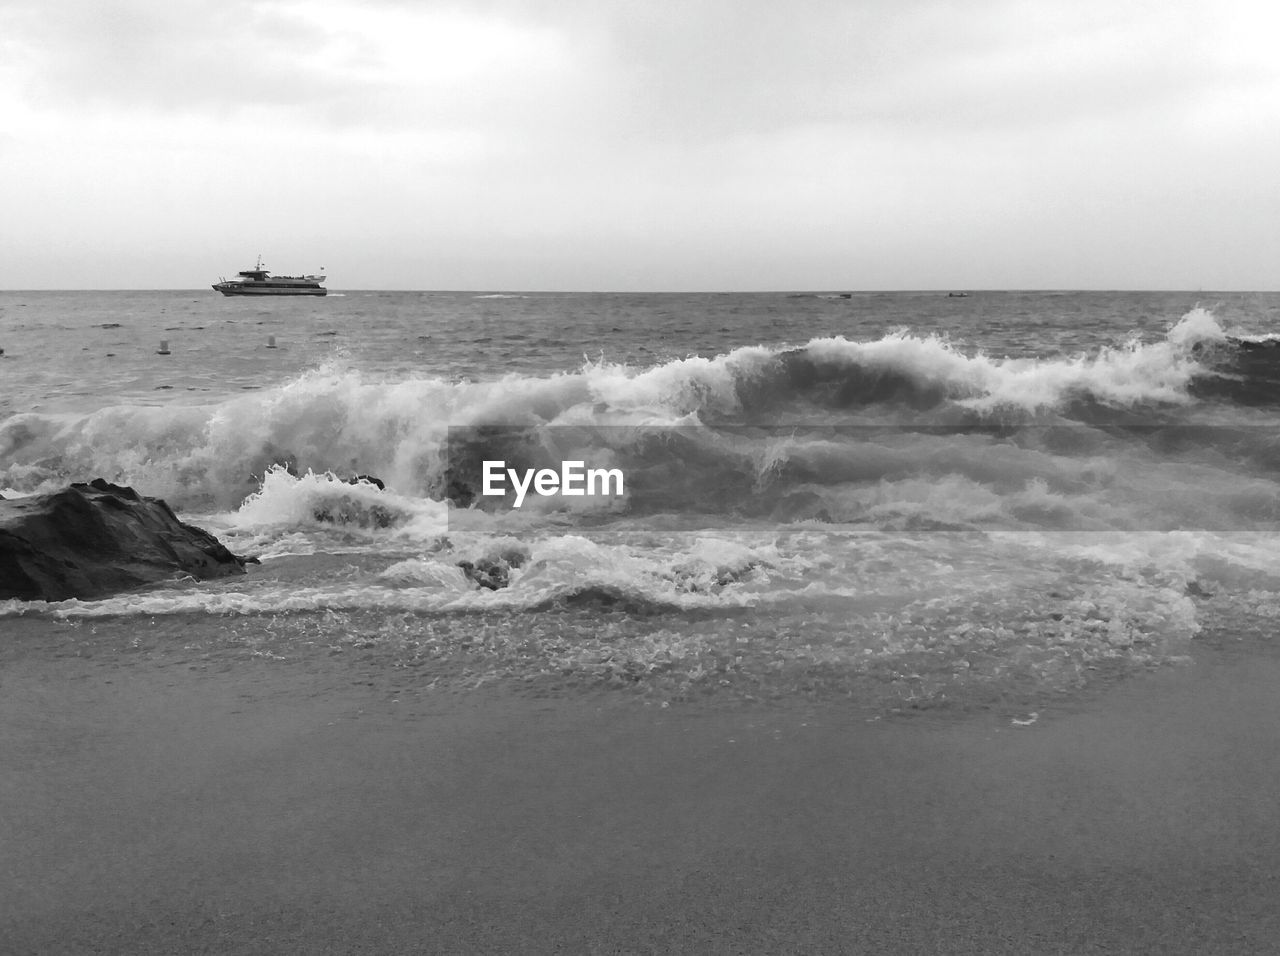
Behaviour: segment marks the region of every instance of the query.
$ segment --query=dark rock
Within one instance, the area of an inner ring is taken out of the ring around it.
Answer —
[[[404,519],[405,514],[379,503],[370,503],[359,496],[352,498],[339,493],[329,493],[321,496],[311,512],[315,520],[328,523],[383,529],[391,527]],[[354,486],[367,484],[381,491],[385,490],[385,483],[375,477],[362,475],[342,480],[344,484]]]
[[[257,559],[236,557],[208,532],[181,522],[163,500],[139,496],[134,490],[97,479],[88,484],[78,483],[52,494],[7,500],[0,503],[0,599],[60,601],[71,598],[96,598],[149,584],[190,576],[199,579],[244,573],[244,565]]]
[[[376,504],[367,506],[344,500],[336,500],[317,505],[312,511],[312,516],[316,521],[341,525],[354,525],[358,527],[384,529],[394,526],[401,516],[384,507]]]
[[[1186,595],[1191,597],[1210,598],[1214,597],[1214,592],[1210,591],[1205,588],[1196,580],[1192,580],[1186,584],[1185,589]]]
[[[673,569],[675,582],[685,590],[695,593],[715,593],[720,589],[747,578],[758,568],[767,566],[766,561],[752,560],[739,565],[722,564],[714,567],[697,561],[689,561],[677,566]]]
[[[496,590],[507,587],[509,583],[509,568],[500,562],[485,560],[474,562],[464,560],[458,563],[458,567],[462,569],[466,577],[485,589]]]
[[[523,565],[528,560],[528,553],[511,547],[494,556],[482,558],[474,562],[465,560],[458,562],[458,567],[462,569],[466,577],[485,589],[496,590],[507,587],[510,582],[510,571]]]

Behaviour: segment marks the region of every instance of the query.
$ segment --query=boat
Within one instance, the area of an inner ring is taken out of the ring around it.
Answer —
[[[303,295],[322,296],[327,295],[327,290],[322,286],[327,276],[310,274],[301,276],[272,276],[270,272],[263,267],[260,255],[256,267],[252,269],[239,271],[237,278],[229,280],[223,278],[211,287],[226,296],[247,295]]]

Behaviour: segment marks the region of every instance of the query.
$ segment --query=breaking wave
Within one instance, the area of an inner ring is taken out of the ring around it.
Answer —
[[[1159,339],[1072,356],[1008,358],[966,353],[942,337],[896,332],[866,343],[826,337],[795,348],[745,347],[714,357],[691,357],[647,368],[601,362],[549,376],[517,375],[473,383],[418,376],[388,381],[323,366],[273,389],[206,406],[113,406],[87,415],[17,414],[0,423],[0,490],[30,494],[99,476],[203,513],[238,511],[244,522],[380,529],[435,529],[447,512],[475,504],[479,462],[493,458],[534,467],[569,452],[626,471],[632,490],[623,506],[604,509],[620,515],[702,514],[774,521],[854,522],[892,529],[1028,528],[1077,529],[1255,528],[1276,522],[1280,442],[1265,416],[1280,399],[1280,339],[1228,335],[1209,312],[1196,308]],[[386,489],[343,483],[358,475],[377,475]],[[600,519],[586,504],[570,520]]]

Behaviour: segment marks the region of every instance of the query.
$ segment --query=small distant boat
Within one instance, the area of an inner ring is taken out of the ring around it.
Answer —
[[[947,296],[954,298],[965,297],[969,297],[969,293],[965,292],[954,292],[948,292]]]
[[[303,295],[322,296],[327,295],[327,290],[321,285],[326,280],[326,275],[274,276],[262,266],[261,256],[254,269],[240,271],[237,278],[230,280],[222,279],[211,287],[226,296],[247,295]]]

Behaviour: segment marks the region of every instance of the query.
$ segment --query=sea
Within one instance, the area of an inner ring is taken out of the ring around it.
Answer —
[[[184,521],[211,531],[235,553],[256,558],[245,575],[202,581],[185,578],[95,601],[0,602],[5,644],[115,660],[317,667],[386,676],[421,693],[471,693],[482,685],[529,695],[600,695],[630,707],[764,707],[834,701],[870,716],[995,710],[1021,720],[1154,671],[1186,665],[1207,647],[1270,645],[1280,617],[1280,292],[807,292],[692,294],[335,291],[326,297],[239,298],[198,291],[0,292],[0,495],[26,497],[99,477],[166,501]],[[604,497],[483,495],[483,461],[547,468],[569,459],[621,472],[626,487]]]

